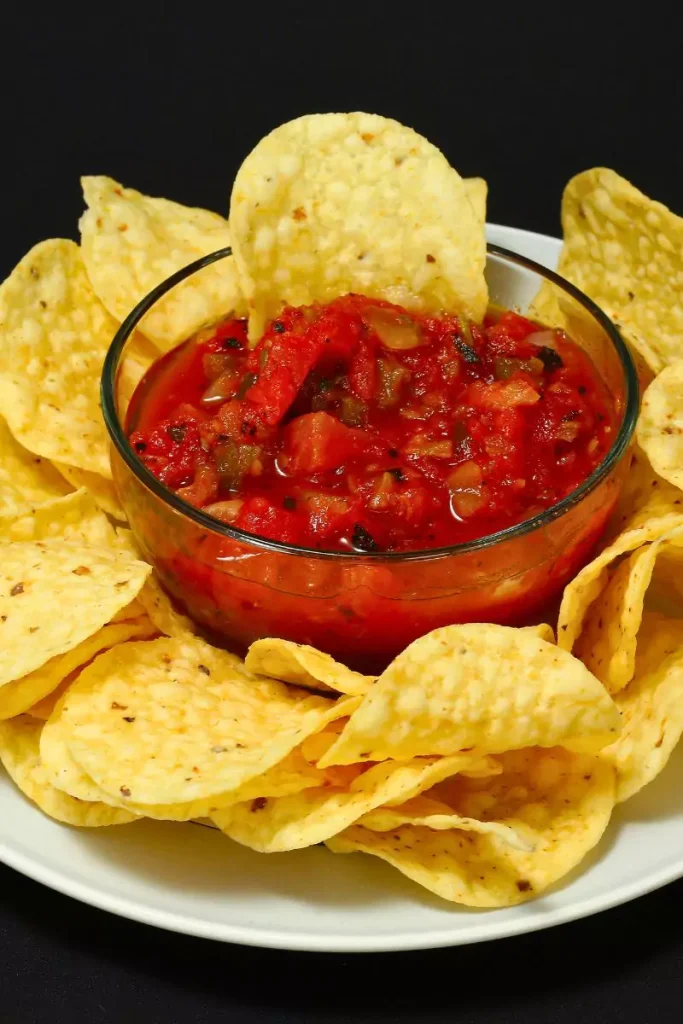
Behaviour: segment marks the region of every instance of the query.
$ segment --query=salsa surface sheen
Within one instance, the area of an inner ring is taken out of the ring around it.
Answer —
[[[249,533],[312,549],[367,552],[397,552],[443,547],[486,536],[534,516],[574,491],[604,459],[614,439],[615,425],[609,396],[588,356],[560,331],[547,329],[513,312],[492,311],[481,327],[456,316],[417,316],[384,302],[349,294],[327,305],[284,309],[252,351],[247,346],[245,321],[227,320],[195,337],[155,363],[137,389],[128,413],[127,429],[134,451],[159,480],[193,505]]]

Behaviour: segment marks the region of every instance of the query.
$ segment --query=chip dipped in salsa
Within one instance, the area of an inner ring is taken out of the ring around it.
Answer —
[[[253,349],[247,344],[246,321],[232,319],[206,330],[157,361],[138,388],[128,415],[129,438],[140,459],[165,486],[222,522],[262,537],[317,550],[391,553],[445,547],[484,537],[530,518],[573,492],[603,460],[614,440],[615,424],[609,396],[587,354],[561,331],[546,328],[512,311],[491,310],[481,326],[461,316],[418,316],[390,303],[350,294],[326,304],[284,308]]]

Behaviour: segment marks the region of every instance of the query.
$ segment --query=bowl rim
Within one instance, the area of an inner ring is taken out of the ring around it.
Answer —
[[[129,443],[117,411],[115,389],[118,366],[127,341],[141,320],[157,301],[175,286],[206,267],[232,255],[232,247],[228,246],[206,255],[175,272],[149,292],[132,310],[118,328],[104,360],[100,391],[103,416],[111,441],[124,462],[142,484],[167,506],[210,533],[262,550],[295,556],[345,562],[398,564],[436,560],[479,551],[529,534],[560,518],[581,502],[606,478],[625,453],[634,433],[639,410],[639,383],[635,363],[618,329],[608,316],[583,292],[560,275],[533,260],[493,243],[487,243],[487,253],[529,270],[558,286],[582,306],[606,333],[618,355],[624,377],[624,415],[616,437],[603,460],[577,488],[558,502],[531,518],[483,537],[453,545],[400,552],[362,552],[321,550],[269,539],[223,523],[185,501],[159,481],[138,457]]]

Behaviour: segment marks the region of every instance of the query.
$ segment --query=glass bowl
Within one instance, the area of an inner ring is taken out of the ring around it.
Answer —
[[[139,320],[171,288],[213,262],[231,257],[230,249],[222,249],[186,267],[158,286],[133,310],[117,332],[103,367],[102,408],[112,442],[112,468],[120,499],[137,542],[170,594],[213,640],[241,653],[258,637],[280,637],[316,647],[365,672],[378,672],[411,641],[438,626],[467,621],[521,624],[550,618],[559,592],[589,558],[614,507],[625,471],[624,457],[633,434],[638,410],[638,382],[634,364],[615,326],[584,294],[554,273],[525,258],[494,245],[488,245],[487,276],[492,303],[525,312],[543,285],[544,307],[556,310],[545,322],[562,328],[590,355],[612,397],[616,413],[616,436],[610,452],[587,480],[565,499],[527,521],[480,539],[446,548],[402,553],[357,553],[317,551],[264,539],[219,522],[167,490],[139,460],[127,440],[123,422],[130,393],[125,365],[127,351]]]

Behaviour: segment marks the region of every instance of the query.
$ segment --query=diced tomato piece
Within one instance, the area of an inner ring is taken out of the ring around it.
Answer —
[[[427,488],[416,482],[399,487],[386,495],[386,511],[392,515],[402,520],[413,527],[420,523],[437,504]]]
[[[202,452],[198,427],[196,423],[183,418],[179,420],[174,419],[161,423],[157,429],[148,434],[137,432],[131,435],[131,442],[134,449],[152,472],[168,487],[175,490],[188,484],[193,480],[198,459],[202,460]]]
[[[474,407],[489,409],[506,409],[521,406],[532,406],[540,400],[540,394],[529,381],[522,377],[516,377],[505,381],[498,381],[488,384],[476,381],[468,388],[468,397]]]
[[[297,542],[300,532],[297,525],[297,518],[295,514],[281,507],[278,507],[264,497],[251,497],[245,501],[235,522],[237,527],[250,533],[287,543]]]
[[[487,329],[486,334],[488,344],[493,354],[509,355],[527,359],[535,353],[535,346],[527,341],[528,337],[539,330],[538,326],[526,318],[512,312],[508,312],[502,315],[495,325]]]
[[[215,445],[224,442],[226,437],[244,443],[255,443],[265,441],[272,433],[273,428],[268,427],[259,419],[255,410],[247,402],[237,399],[231,399],[222,405],[216,416],[200,426],[200,435],[207,448],[211,448]]]
[[[323,375],[347,364],[358,345],[363,331],[363,322],[357,309],[356,296],[347,296],[325,307],[304,307],[298,310],[286,310],[281,318],[271,323],[261,341],[249,357],[247,368],[257,378],[244,396],[256,409],[261,420],[273,426],[279,422],[293,403],[308,374],[315,368]],[[369,387],[369,376],[364,386]]]
[[[320,339],[320,348],[321,356],[318,367],[323,373],[330,370],[337,364],[346,365],[359,344],[363,331],[363,322],[358,309],[357,296],[351,295],[340,299],[317,312],[316,318],[309,329]]]
[[[500,328],[505,330],[509,337],[517,341],[525,340],[529,335],[538,331],[538,326],[530,320],[512,311],[506,311],[499,319],[497,325]]]
[[[262,420],[269,425],[277,424],[293,403],[307,376],[315,366],[323,372],[348,359],[359,341],[362,324],[358,316],[348,322],[339,318],[334,306],[320,309],[308,308],[299,311],[296,317],[288,316],[271,324],[262,340],[250,356],[247,365],[255,380],[244,395]]]
[[[300,506],[307,517],[307,525],[312,535],[318,539],[322,539],[333,533],[342,533],[346,525],[356,518],[361,504],[359,500],[355,500],[339,495],[311,492],[303,497],[300,502]]]
[[[246,392],[244,396],[267,424],[274,425],[280,421],[294,401],[301,386],[321,354],[321,339],[305,334],[297,338],[297,344],[292,346],[292,339],[284,337],[272,340],[269,344],[262,342],[252,355],[263,355],[267,358],[254,383]]]
[[[367,431],[346,426],[324,411],[300,416],[289,424],[285,431],[284,452],[287,460],[286,467],[287,472],[293,475],[306,475],[337,468],[351,459],[359,457],[376,447],[374,440]]]

